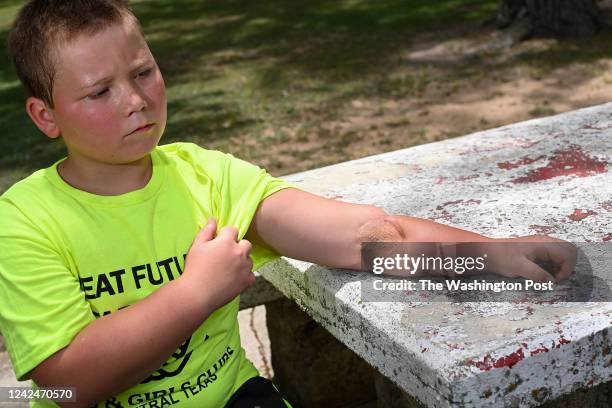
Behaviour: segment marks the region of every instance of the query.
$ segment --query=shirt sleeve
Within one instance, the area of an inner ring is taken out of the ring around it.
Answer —
[[[269,196],[285,188],[294,188],[293,185],[279,178],[273,177],[264,169],[235,157],[230,154],[225,154],[225,161],[219,187],[221,200],[219,207],[219,221],[220,226],[229,225],[237,227],[240,238],[244,237],[248,230],[260,203]],[[254,263],[254,269],[257,269],[267,262],[280,256],[269,248],[255,245],[250,253]]]
[[[82,329],[95,319],[80,287],[78,280],[70,271],[60,251],[36,224],[11,203],[0,198],[0,330],[4,338],[18,380],[25,380],[24,376],[39,364],[56,352],[67,346]]]
[[[193,143],[176,143],[163,146],[164,150],[170,154],[175,154],[188,164],[197,176],[193,182],[203,183],[210,181],[214,187],[213,209],[219,228],[226,226],[233,226],[237,228],[239,239],[243,238],[249,228],[260,203],[269,196],[285,188],[295,188],[293,184],[272,176],[262,168],[228,154],[217,151],[204,149]],[[251,254],[255,270],[265,263],[280,256],[270,248],[254,245]]]

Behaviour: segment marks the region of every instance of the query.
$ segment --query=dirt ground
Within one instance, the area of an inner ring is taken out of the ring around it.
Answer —
[[[388,71],[388,75],[406,88],[406,80],[414,87],[410,95],[381,97],[379,92],[372,97],[360,96],[350,101],[328,118],[323,114],[319,120],[320,128],[302,129],[299,124],[292,128],[283,129],[289,136],[284,140],[276,141],[267,155],[259,163],[275,174],[287,174],[328,164],[444,139],[534,118],[556,114],[608,102],[612,96],[612,58],[596,44],[576,42],[562,43],[552,39],[535,39],[509,47],[504,46],[501,37],[491,28],[478,28],[474,36],[474,27],[465,26],[442,32],[431,33],[414,39]],[[246,137],[241,143],[250,143]]]

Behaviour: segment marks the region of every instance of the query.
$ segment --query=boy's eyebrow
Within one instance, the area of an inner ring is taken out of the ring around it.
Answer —
[[[151,64],[154,60],[150,58],[146,57],[148,58],[139,59],[134,65],[134,69],[133,67],[132,71],[136,71],[142,68],[146,65]]]
[[[114,78],[107,76],[102,78],[86,84],[78,89],[81,90],[93,87],[99,84],[109,82]],[[150,58],[146,58],[138,61],[134,68],[130,71],[136,71],[140,69],[144,66],[153,62],[154,61]]]
[[[104,77],[100,79],[90,83],[88,83],[83,86],[78,89],[81,90],[93,87],[101,83],[110,82],[112,79],[112,77]]]

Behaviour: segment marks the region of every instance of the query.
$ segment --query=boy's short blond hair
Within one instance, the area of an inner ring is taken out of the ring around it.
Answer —
[[[132,18],[140,30],[140,26],[126,0],[30,0],[19,12],[8,35],[7,46],[18,76],[25,87],[28,95],[42,99],[49,107],[54,108],[52,95],[54,79],[56,74],[55,52],[60,45],[68,43],[78,35],[83,34],[93,35],[114,24],[120,23],[126,18]]]

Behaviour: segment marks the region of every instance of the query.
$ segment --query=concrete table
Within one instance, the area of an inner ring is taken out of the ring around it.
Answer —
[[[571,303],[567,302],[467,302],[366,302],[361,298],[360,281],[374,278],[367,274],[353,271],[332,270],[316,265],[283,258],[259,271],[281,291],[336,337],[405,391],[428,407],[463,407],[536,406],[579,388],[592,387],[612,380],[612,302]],[[350,202],[376,204],[390,213],[412,215],[467,229],[493,237],[546,234],[579,243],[612,241],[612,103],[547,118],[534,120],[440,142],[419,146],[292,175],[286,178],[306,190]],[[592,267],[601,284],[612,287],[610,264],[603,260]]]

